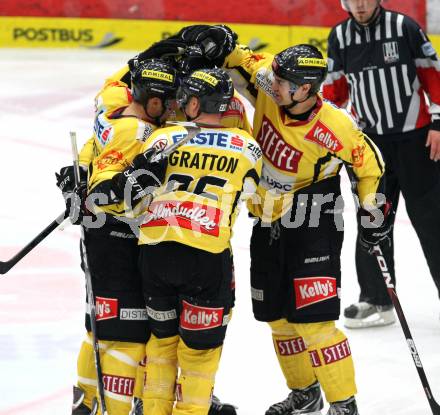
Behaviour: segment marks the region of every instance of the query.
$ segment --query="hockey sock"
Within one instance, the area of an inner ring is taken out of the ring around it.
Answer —
[[[107,347],[101,358],[105,398],[108,412],[115,415],[126,415],[130,410],[134,392],[136,375],[139,362],[143,359],[145,351],[145,345],[141,343],[124,342],[114,341],[103,342]],[[102,413],[99,410],[98,414]]]
[[[306,344],[295,328],[295,324],[289,323],[284,319],[268,323],[272,330],[272,337],[277,357],[288,386],[291,389],[301,389],[309,386],[315,382],[316,380],[313,368],[311,364],[309,355]]]
[[[83,404],[90,408],[92,407],[92,401],[96,394],[96,388],[97,384],[96,377],[96,370],[94,362],[94,352],[89,333],[83,342],[81,346],[77,361],[77,373],[78,381],[77,385],[85,392]]]
[[[335,327],[334,320],[329,322],[315,323],[295,324],[297,331],[303,338],[307,345],[316,377],[320,383],[328,402],[342,401],[356,394],[356,390],[354,366],[347,337],[340,330]]]
[[[214,387],[215,377],[219,363],[222,347],[212,348],[214,349],[198,350],[189,348],[181,339],[178,345],[178,360],[181,371],[176,387],[176,407],[174,408],[173,415],[206,415],[210,409],[212,392]]]
[[[152,334],[147,344],[146,349],[147,360],[146,369],[146,382],[143,395],[144,413],[158,415],[171,415],[175,397],[175,385],[177,373],[177,351],[179,336],[176,336],[160,339]]]

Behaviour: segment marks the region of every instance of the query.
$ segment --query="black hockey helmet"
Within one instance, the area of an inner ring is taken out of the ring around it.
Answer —
[[[180,106],[185,107],[191,97],[197,97],[200,101],[200,112],[213,114],[218,113],[225,112],[234,93],[234,89],[231,78],[223,69],[217,68],[205,68],[194,71],[190,75],[183,78],[177,94],[177,99]]]
[[[164,103],[168,100],[176,99],[175,98],[178,86],[177,70],[169,63],[161,59],[151,59],[140,63],[134,68],[131,74],[132,92],[134,101],[145,105],[149,98],[156,97],[161,98]]]
[[[300,44],[286,49],[275,55],[272,65],[272,69],[275,74],[281,78],[287,80],[296,85],[311,84],[311,89],[308,95],[312,95],[319,91],[320,86],[325,79],[328,71],[327,63],[322,54],[316,47],[308,44]]]

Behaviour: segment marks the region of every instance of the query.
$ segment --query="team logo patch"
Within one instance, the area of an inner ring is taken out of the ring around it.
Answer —
[[[113,375],[103,374],[102,379],[103,377],[104,388],[105,390],[118,395],[129,396],[133,396],[134,387],[134,383],[135,379],[134,378],[118,376]]]
[[[296,304],[296,309],[300,309],[338,296],[336,278],[332,277],[306,277],[304,278],[298,278],[294,279],[294,285]]]
[[[116,318],[118,317],[118,299],[112,298],[108,298],[100,297],[96,296],[95,304],[96,310],[96,321],[100,321],[105,320]]]
[[[222,211],[217,208],[189,201],[178,201],[170,200],[168,201],[160,201],[154,202],[150,205],[149,210],[141,227],[170,226],[176,226],[213,236],[218,237],[219,233],[219,225],[222,215]]]
[[[305,139],[313,142],[333,152],[337,152],[343,149],[343,145],[335,135],[325,124],[320,121],[317,121],[313,128],[305,135]]]
[[[337,344],[321,349],[325,364],[331,364],[341,360],[351,355],[351,351],[349,346],[348,339],[346,339],[341,342]]]
[[[266,116],[263,116],[262,124],[257,137],[257,140],[264,155],[278,169],[290,172],[297,173],[299,163],[303,154],[303,153],[287,143],[283,140],[282,136]]]
[[[398,42],[396,41],[391,41],[393,42],[389,42],[383,43],[383,48],[384,62],[388,64],[393,63],[399,61],[399,57]]]
[[[304,352],[307,348],[302,337],[298,337],[285,340],[275,340],[277,350],[279,355],[284,356],[289,356],[298,354]]]
[[[123,156],[122,152],[114,150],[112,150],[108,152],[103,154],[97,161],[97,166],[99,170],[102,170],[107,167],[110,166],[118,164],[122,159],[123,161]]]
[[[354,167],[360,167],[363,165],[364,159],[365,145],[359,145],[353,149],[352,152],[352,162]]]
[[[182,310],[180,318],[180,323],[181,327],[187,330],[200,330],[211,329],[219,327],[223,324],[223,320],[224,308],[214,308],[197,306],[189,303],[183,300],[182,303]]]

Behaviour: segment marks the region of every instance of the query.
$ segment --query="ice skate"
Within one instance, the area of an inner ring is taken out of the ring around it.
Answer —
[[[351,305],[344,310],[344,318],[345,316],[344,326],[348,328],[363,328],[383,326],[389,325],[395,323],[394,307],[391,305],[376,305],[366,302],[359,302]]]

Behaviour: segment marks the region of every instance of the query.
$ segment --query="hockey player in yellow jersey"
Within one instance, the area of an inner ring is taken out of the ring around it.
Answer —
[[[362,240],[368,247],[386,241],[390,228],[388,220],[389,203],[375,203],[384,167],[380,153],[374,145],[358,128],[346,112],[322,100],[318,92],[327,72],[327,65],[321,53],[312,45],[299,45],[288,48],[275,56],[265,53],[254,53],[246,47],[234,44],[232,35],[215,29],[197,31],[196,27],[188,27],[179,32],[186,41],[209,45],[206,52],[217,59],[224,59],[224,66],[234,73],[232,78],[248,92],[247,96],[255,106],[253,130],[263,154],[263,171],[257,192],[259,197],[247,205],[258,221],[254,227],[251,242],[251,277],[253,308],[255,319],[269,323],[278,360],[291,392],[286,400],[273,405],[266,411],[266,415],[321,414],[323,403],[320,390],[322,388],[330,405],[328,415],[345,414],[358,415],[355,398],[356,390],[353,362],[347,337],[334,325],[340,314],[340,255],[343,237],[342,204],[339,172],[344,163],[351,165],[357,177],[357,188],[361,207],[358,212],[369,222],[371,215],[378,219],[372,226],[359,229]]]
[[[225,111],[233,95],[233,87],[229,76],[220,68],[198,70],[184,78],[178,92],[178,101],[188,120],[197,122],[202,128],[200,134],[171,154],[166,171],[164,189],[151,201],[140,228],[140,262],[144,291],[152,336],[147,345],[146,386],[144,390],[144,413],[152,415],[210,415],[211,397],[224,339],[233,303],[233,279],[232,256],[230,244],[231,232],[238,210],[239,200],[255,192],[261,170],[261,152],[255,140],[242,129],[221,127],[221,113]],[[184,128],[177,126],[159,130],[151,135],[144,145],[144,150],[160,148],[182,140],[186,133]],[[176,384],[177,365],[181,370]]]
[[[119,202],[112,189],[112,176],[130,164],[151,132],[162,124],[173,108],[177,86],[177,72],[170,64],[157,59],[144,62],[132,74],[132,90],[117,82],[107,82],[97,97],[98,102],[102,102],[95,118],[93,141],[93,156],[89,167],[88,200],[93,201],[99,206],[94,223],[86,222],[85,243],[97,310],[96,322],[100,347],[105,401],[110,414],[127,415],[130,411],[135,385],[135,377],[139,362],[144,358],[145,345],[150,335],[137,262],[138,258],[137,238],[132,234],[130,226],[125,221],[125,205]],[[77,415],[89,414],[92,409],[92,400],[96,393],[97,378],[93,360],[92,342],[89,333],[82,345],[78,360],[78,390],[72,414]],[[58,182],[65,185],[69,172],[63,168]],[[119,99],[120,94],[132,97],[124,106],[124,100]],[[86,313],[86,330],[90,332],[90,316]],[[136,394],[141,397],[142,390]]]
[[[95,98],[95,108],[97,119],[95,123],[95,128],[103,130],[103,137],[107,136],[105,127],[106,123],[106,117],[128,106],[133,100],[131,92],[131,78],[128,64],[106,80],[104,86]],[[230,101],[227,110],[221,113],[221,125],[228,127],[234,127],[242,129],[251,133],[252,129],[248,121],[244,104],[234,90],[234,95]],[[213,67],[212,62],[201,56],[200,48],[192,46],[184,53],[176,58],[168,59],[173,67],[177,67],[179,76],[190,73],[194,69],[204,66]],[[93,359],[93,351],[89,339],[84,343],[79,358],[78,365],[79,377],[96,383]],[[85,144],[80,154],[80,164],[85,170],[89,167],[93,159],[101,154],[105,147],[93,135]],[[210,415],[218,414],[229,415],[234,415],[233,405],[222,403],[214,395]],[[143,362],[138,371],[136,386],[134,393],[135,398],[140,398],[144,376]],[[184,114],[177,108],[167,115],[168,120],[185,120]],[[86,403],[90,402],[95,394],[92,387],[87,387],[85,397]],[[136,65],[152,60],[145,58],[137,59]],[[113,160],[113,152],[111,148],[106,154]],[[121,212],[125,206],[121,203],[118,207]],[[136,409],[141,402],[135,399]],[[115,170],[122,165],[115,164]],[[78,395],[80,391],[76,390],[74,394]],[[133,71],[135,65],[130,65]]]

